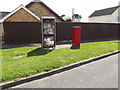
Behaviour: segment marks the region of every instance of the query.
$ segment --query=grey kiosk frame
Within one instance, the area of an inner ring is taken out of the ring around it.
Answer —
[[[47,48],[45,49],[51,49],[49,48],[55,49],[56,41],[56,22],[55,17],[42,17],[41,19],[42,25],[41,23],[42,27],[42,44],[41,44],[43,49]]]

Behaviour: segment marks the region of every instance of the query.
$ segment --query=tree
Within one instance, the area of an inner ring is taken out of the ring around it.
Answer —
[[[71,18],[67,18],[66,20],[65,18],[65,21],[70,22],[73,20]]]
[[[66,16],[64,14],[60,16],[62,17],[62,18]]]
[[[73,21],[78,22],[80,22],[81,18],[82,18],[81,15],[78,14],[74,14],[72,17]]]
[[[61,18],[65,20],[66,16],[66,14],[65,16],[64,14],[60,16]]]
[[[61,19],[62,17],[65,21],[69,22],[73,21],[72,20],[70,17],[63,14],[62,16],[61,14]]]

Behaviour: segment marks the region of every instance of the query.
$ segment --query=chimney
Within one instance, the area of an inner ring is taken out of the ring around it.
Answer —
[[[34,0],[31,2],[43,2],[40,0]]]

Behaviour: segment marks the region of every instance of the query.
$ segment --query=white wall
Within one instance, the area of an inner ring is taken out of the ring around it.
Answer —
[[[0,11],[0,19],[2,19],[2,13]]]
[[[120,13],[118,13],[120,9],[120,6],[119,9],[118,9],[111,15],[107,15],[101,16],[91,17],[89,18],[89,22],[93,22],[106,23],[118,23],[118,14],[120,18]]]
[[[4,24],[0,23],[0,38],[4,37],[3,36],[4,31],[3,30],[3,25]]]
[[[118,9],[112,14],[110,20],[111,18],[111,22],[118,23]]]
[[[91,17],[89,18],[89,22],[98,22],[102,23],[106,22],[110,22],[110,19],[111,15],[104,15],[106,16],[101,16]]]
[[[118,17],[120,18],[120,8],[119,6],[118,13]],[[120,19],[119,20],[118,22],[120,23]],[[119,4],[120,6],[120,1]]]

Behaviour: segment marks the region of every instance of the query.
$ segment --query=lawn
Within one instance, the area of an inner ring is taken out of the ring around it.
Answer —
[[[109,53],[118,50],[118,41],[107,41],[105,42],[101,42],[83,43],[81,44],[81,48],[79,49],[73,49],[67,48],[52,50],[42,50],[41,48],[35,47],[21,47],[17,48],[5,49],[0,50],[2,53],[0,53],[1,54],[2,54],[2,82],[11,80],[15,80],[17,78],[29,76],[34,74],[42,72],[51,70],[57,68],[61,67],[62,66],[69,65],[69,64],[81,61],[94,57],[107,53]],[[12,58],[15,56],[24,56],[20,58]]]

